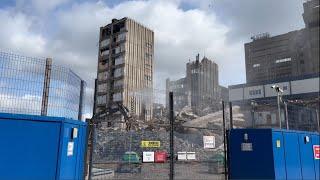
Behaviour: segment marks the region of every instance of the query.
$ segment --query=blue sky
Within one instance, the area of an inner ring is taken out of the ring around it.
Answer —
[[[152,29],[155,33],[155,65],[154,88],[161,92],[165,87],[165,79],[169,77],[173,80],[185,76],[185,64],[189,59],[194,60],[198,52],[202,58],[204,54],[219,65],[219,80],[222,85],[226,86],[245,82],[244,49],[244,43],[249,42],[252,35],[267,32],[276,35],[299,29],[304,27],[302,16],[303,10],[303,0],[193,0],[145,0],[141,1],[107,0],[100,1],[96,0],[0,0],[0,21],[2,25],[0,32],[0,50],[6,52],[12,52],[28,56],[45,57],[52,57],[55,62],[70,68],[88,83],[88,99],[92,99],[94,78],[96,77],[97,57],[97,47],[99,31],[99,27],[109,23],[112,18],[130,17]]]

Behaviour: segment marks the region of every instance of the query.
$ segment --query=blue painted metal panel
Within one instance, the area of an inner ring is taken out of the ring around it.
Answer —
[[[59,175],[60,179],[75,179],[76,173],[77,158],[78,150],[78,140],[79,138],[72,139],[71,137],[72,129],[75,128],[79,128],[78,126],[70,124],[64,124],[63,129],[63,133],[61,139],[62,139],[61,144],[62,150],[61,148],[60,161],[60,171]],[[72,145],[72,150],[67,146]]]
[[[84,150],[85,152],[86,123],[70,119],[55,117],[38,116],[14,114],[0,113],[0,139],[1,143],[0,154],[0,180],[10,180],[15,179],[24,180],[35,179],[58,180],[73,179],[71,180],[83,179],[84,161]],[[67,156],[68,144],[70,141],[74,142],[73,152],[72,156]],[[71,138],[71,129],[75,127],[78,128],[78,138]]]
[[[272,151],[272,138],[271,129],[237,129],[235,130],[231,130],[229,139],[230,147],[229,151],[230,177],[232,179],[275,179],[273,156]],[[252,151],[242,151],[241,146],[242,143],[252,143]],[[246,142],[244,139],[244,134],[248,134],[248,139]]]
[[[314,179],[319,180],[319,174],[320,170],[319,163],[320,160],[314,158],[313,149],[313,145],[319,145],[319,134],[310,132],[268,129],[232,129],[229,134],[228,154],[229,160],[228,164],[230,173],[229,178],[234,179],[285,179],[289,180],[294,179]],[[252,142],[252,151],[241,151],[241,142]],[[310,141],[306,143],[305,139],[306,135],[310,137]],[[246,141],[244,137],[244,133],[248,134],[248,140]]]
[[[87,126],[80,126],[80,131],[83,132],[79,134],[79,155],[77,157],[77,167],[76,171],[77,179],[84,179],[84,173],[82,173],[85,169],[85,164],[82,162],[85,162],[86,155],[87,139],[88,141],[87,133],[88,131]]]
[[[285,132],[283,133],[284,137],[284,143],[286,151],[285,152],[286,167],[287,173],[287,179],[302,179],[301,169],[300,160],[300,156],[298,138],[298,134],[293,132]]]
[[[56,175],[59,144],[60,124],[55,122],[51,122],[47,123],[43,122],[25,121],[6,119],[0,119],[0,140],[1,144],[0,151],[0,179],[5,180],[20,179],[18,180],[31,179],[55,179]]]
[[[312,137],[309,134],[305,133],[300,133],[299,135],[298,133],[299,139],[300,151],[301,157],[300,155],[301,161],[301,167],[302,175],[303,179],[312,180],[313,180],[317,177],[314,176],[316,176],[314,172],[315,172],[313,155],[313,149],[311,141],[312,141]],[[309,138],[309,142],[305,141],[308,140],[305,138]]]
[[[314,155],[313,153],[313,157],[312,157],[314,161],[315,168],[316,180],[320,180],[320,159],[316,159],[315,160]],[[311,136],[312,140],[311,138],[312,147],[314,145],[320,145],[320,138],[319,134],[312,134]]]
[[[284,146],[283,133],[278,131],[274,131],[272,135],[273,151],[274,164],[275,174],[275,179],[286,179],[285,156],[285,150]]]

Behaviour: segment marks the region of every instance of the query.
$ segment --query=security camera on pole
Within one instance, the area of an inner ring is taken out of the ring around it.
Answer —
[[[280,103],[280,99],[283,92],[283,88],[282,90],[278,85],[272,85],[271,88],[275,90],[277,94],[277,98],[278,112],[279,125],[280,129],[282,128],[281,119]]]

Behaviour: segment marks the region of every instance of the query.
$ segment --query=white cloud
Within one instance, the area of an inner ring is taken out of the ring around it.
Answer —
[[[0,20],[1,24],[0,33],[0,49],[7,51],[13,51],[23,53],[30,55],[38,55],[43,54],[45,50],[46,40],[41,34],[36,33],[32,31],[32,19],[24,14],[20,13],[13,12],[9,10],[0,10]]]
[[[101,1],[97,2],[84,2],[80,3],[74,2],[72,6],[66,9],[60,9],[54,12],[55,22],[53,25],[38,16],[36,17],[23,13],[17,13],[13,11],[0,11],[0,21],[6,23],[0,31],[1,40],[0,47],[2,48],[33,55],[33,54],[52,57],[57,63],[66,65],[71,68],[79,75],[87,81],[89,88],[93,87],[94,78],[96,78],[97,56],[97,46],[100,27],[110,22],[112,18],[130,17],[152,29],[155,33],[155,88],[164,90],[165,86],[165,80],[167,77],[178,78],[185,76],[185,65],[188,59],[194,60],[196,53],[206,54],[205,55],[219,64],[220,68],[220,76],[225,85],[231,81],[242,81],[244,76],[237,76],[236,80],[224,76],[230,72],[244,74],[244,67],[237,66],[241,58],[237,49],[240,46],[230,46],[225,43],[226,35],[229,30],[226,26],[218,22],[214,14],[209,12],[195,9],[185,11],[180,8],[178,1],[166,1],[154,0],[152,1],[130,1],[124,2],[111,8]],[[56,8],[62,3],[67,3],[64,1],[55,1],[54,3],[45,5],[38,1],[32,1],[32,7],[37,10],[41,7],[48,10]],[[35,31],[37,24],[41,24],[54,28],[49,36],[45,36],[39,31]],[[91,104],[93,98],[88,98]],[[92,97],[92,90],[91,93],[88,97]],[[166,91],[157,91],[164,93]]]
[[[202,54],[204,53],[219,64],[221,69],[228,69],[223,66],[238,63],[241,58],[239,54],[235,60],[227,54],[235,54],[238,47],[233,47],[225,43],[225,39],[229,29],[225,26],[217,21],[214,14],[195,9],[186,11],[179,8],[179,4],[171,1],[128,1],[120,4],[111,8],[102,2],[74,4],[68,11],[60,11],[57,15],[58,29],[51,48],[53,55],[62,61],[68,58],[68,63],[72,63],[79,71],[92,79],[95,77],[95,73],[97,57],[97,47],[99,27],[104,25],[110,22],[112,18],[130,17],[147,26],[155,31],[155,50],[156,72],[157,74],[161,73],[165,75],[155,79],[161,78],[162,84],[160,88],[164,88],[164,76],[183,77],[185,70],[185,64],[189,58],[193,59],[198,52]],[[244,72],[243,67],[239,68],[229,69],[229,71],[233,71]],[[229,79],[221,75],[222,79]],[[244,80],[244,76],[238,81]],[[229,81],[223,81],[225,85]]]
[[[31,13],[32,14],[36,14],[43,15],[56,8],[61,5],[65,4],[71,0],[16,0],[16,4],[17,8],[25,12]]]

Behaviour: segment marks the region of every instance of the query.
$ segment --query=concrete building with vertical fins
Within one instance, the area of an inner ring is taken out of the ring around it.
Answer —
[[[69,118],[83,120],[83,114],[85,106],[84,101],[86,87],[86,83],[70,69],[54,64],[52,58],[40,58],[28,57],[10,53],[0,52],[0,112],[7,113],[29,114],[33,115],[52,116],[64,117]]]
[[[195,61],[187,63],[187,75],[186,77],[188,82],[187,85],[189,88],[191,96],[191,107],[195,113],[199,114],[199,111],[219,99],[218,95],[219,85],[218,78],[219,80],[218,73],[218,65],[214,62],[205,57],[200,61],[198,53]]]
[[[140,119],[149,120],[152,118],[153,80],[154,58],[154,32],[141,24],[129,18],[126,17],[121,19],[113,19],[111,23],[99,29],[100,30],[97,81],[96,86],[94,109],[95,113],[100,112],[103,108],[112,109],[117,108],[116,103],[120,103],[127,107],[132,115],[138,116]],[[108,121],[108,126],[114,126],[116,123]]]
[[[215,62],[210,60],[206,57],[203,57],[201,61],[198,53],[195,61],[189,62],[186,65],[186,77],[179,79],[175,81],[166,80],[166,88],[167,94],[172,90],[174,94],[174,104],[175,110],[180,110],[186,106],[190,106],[195,114],[201,114],[201,110],[205,108],[209,107],[213,109],[214,112],[218,108],[213,106],[217,105],[222,100],[226,100],[228,91],[225,87],[219,85],[219,75],[218,66]],[[166,100],[167,108],[168,106],[168,97],[167,95]]]

